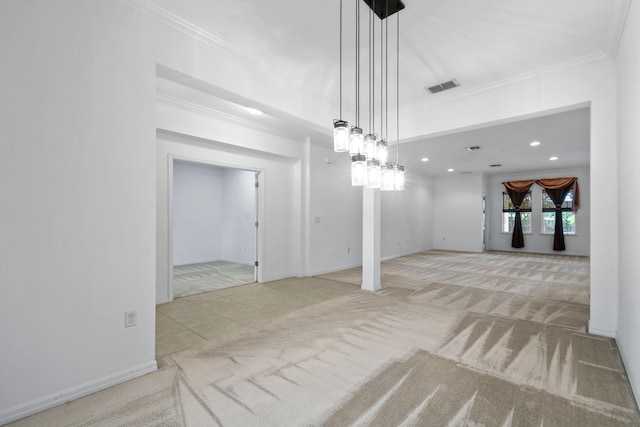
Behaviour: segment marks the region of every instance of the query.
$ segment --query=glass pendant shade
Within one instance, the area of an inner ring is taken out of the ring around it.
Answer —
[[[371,159],[373,160],[367,160],[367,178],[366,187],[371,189],[380,188],[381,176],[381,168],[379,160]]]
[[[364,153],[364,138],[362,129],[356,126],[352,126],[350,133],[350,137],[349,141],[350,141],[349,149],[350,155],[354,156],[355,155]]]
[[[387,142],[383,139],[379,141],[378,141],[376,145],[376,158],[380,161],[381,165],[385,165],[387,163],[388,157],[388,149]]]
[[[404,166],[398,165],[396,166],[394,177],[394,186],[396,191],[404,191],[405,187],[405,177]]]
[[[345,152],[349,151],[349,133],[348,122],[341,120],[334,120],[334,152]]]
[[[381,183],[380,187],[381,191],[393,191],[395,188],[395,168],[393,163],[385,163],[381,168]]]
[[[371,134],[367,134],[364,138],[364,151],[366,155],[368,160],[370,160],[377,159],[376,150],[376,146],[375,135]]]
[[[361,186],[365,185],[367,178],[367,166],[366,157],[362,154],[357,154],[353,156],[352,155],[351,170],[352,186]]]

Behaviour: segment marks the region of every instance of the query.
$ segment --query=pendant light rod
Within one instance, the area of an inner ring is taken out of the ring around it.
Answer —
[[[339,117],[342,121],[342,117],[343,87],[343,81],[342,77],[343,71],[343,18],[343,0],[340,0],[340,12],[339,16],[340,18],[339,39],[340,43],[339,50],[340,59],[339,57],[339,110]]]
[[[399,65],[399,50],[400,42],[399,44],[400,30],[400,23],[399,14],[397,14],[397,19],[396,54],[396,110],[396,137],[397,141],[396,148],[396,163],[399,164],[399,142],[400,144],[399,135],[399,74],[400,70]]]
[[[356,50],[355,54],[356,60],[356,68],[355,66],[356,74],[356,127],[359,127],[360,111],[360,51],[360,1],[356,0]]]
[[[381,140],[385,140],[385,122],[383,114],[385,113],[384,102],[386,98],[384,95],[384,89],[387,76],[384,66],[384,61],[386,57],[384,53],[385,44],[384,42],[385,28],[381,23],[381,32],[381,43],[380,47],[381,55],[380,62],[381,76],[381,80],[380,84],[381,88],[381,96],[380,101],[381,107],[380,111],[381,117],[381,129],[380,136]],[[385,21],[386,26],[387,21]]]
[[[373,90],[374,80],[373,76],[374,72],[374,62],[372,54],[373,50],[372,37],[373,11],[371,8],[369,15],[369,32],[368,36],[369,48],[369,83],[369,128],[371,134],[375,133],[373,128],[375,123],[373,118],[374,110],[373,106],[375,101]]]

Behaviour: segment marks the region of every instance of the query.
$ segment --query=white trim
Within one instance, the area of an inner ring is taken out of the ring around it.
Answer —
[[[354,263],[328,269],[318,270],[309,272],[306,277],[310,277],[315,276],[332,273],[340,271],[358,267],[361,267],[361,262],[357,262],[359,263]]]
[[[247,266],[254,266],[254,263],[245,261],[237,260],[226,258],[217,258],[215,259],[201,260],[189,261],[187,262],[174,264],[174,267],[186,266],[189,265],[209,263],[218,262],[227,262]]]
[[[591,319],[590,321],[589,319],[588,326],[588,333],[593,335],[597,335],[616,339],[617,335],[615,330],[613,330],[601,329],[592,327]]]
[[[631,386],[632,392],[634,396],[637,405],[640,407],[640,384],[635,384],[633,381],[635,377],[630,375],[626,368],[631,364],[625,364],[625,360],[631,360],[624,356],[628,353],[626,353],[622,344],[622,341],[616,338],[616,344],[617,344],[622,361],[625,368],[625,372],[628,380]]]
[[[222,38],[199,26],[183,18],[169,9],[162,7],[150,0],[118,0],[123,4],[132,8],[152,18],[192,37],[212,47],[231,52],[236,52],[237,50],[233,45]]]
[[[608,27],[607,42],[606,52],[612,59],[616,59],[624,31],[629,10],[630,10],[631,0],[622,0],[618,2],[612,2],[612,9]]]
[[[157,101],[165,105],[187,111],[207,117],[221,120],[230,123],[238,124],[248,128],[278,136],[293,139],[297,139],[296,135],[290,132],[285,131],[278,128],[262,124],[234,115],[227,113],[208,107],[165,94],[157,93]]]
[[[338,267],[334,267],[330,269],[313,271],[308,273],[307,277],[320,275],[332,273],[352,268],[361,267],[363,263],[354,263]],[[425,249],[403,253],[390,255],[391,256],[381,257],[381,261],[386,261],[394,259],[421,253],[430,250],[434,250],[434,248],[425,248]]]
[[[420,250],[416,251],[412,251],[403,253],[390,255],[385,257],[381,257],[381,261],[386,261],[394,259],[412,255],[417,254],[431,250],[434,250],[434,248],[427,248]]]
[[[0,426],[17,420],[46,410],[83,397],[133,379],[152,372],[158,369],[156,359],[148,362],[114,374],[110,375],[73,387],[31,401],[0,412]]]
[[[178,155],[169,152],[167,155],[167,213],[168,223],[166,224],[168,241],[167,252],[167,258],[168,282],[166,288],[166,301],[160,301],[156,300],[156,305],[174,301],[173,270],[173,192],[173,165],[175,160],[179,160],[241,170],[256,173],[258,174],[258,216],[257,220],[259,223],[256,245],[259,265],[255,269],[255,281],[259,283],[263,283],[262,245],[264,240],[264,218],[263,214],[264,210],[262,203],[264,199],[264,170],[252,168],[240,165],[213,161],[197,157]],[[270,278],[264,281],[278,280],[279,278]]]

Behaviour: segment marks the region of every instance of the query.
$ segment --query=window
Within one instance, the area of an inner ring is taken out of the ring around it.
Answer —
[[[503,204],[502,227],[502,232],[509,233],[513,232],[515,220],[516,210],[507,192],[503,192]],[[529,191],[525,197],[521,206],[520,207],[520,211],[523,233],[531,233],[531,192]]]
[[[573,211],[574,189],[572,188],[565,198],[562,204],[562,217],[564,234],[575,234],[575,214]],[[542,233],[545,234],[554,234],[555,228],[555,206],[545,190],[543,188],[542,193],[543,218]]]

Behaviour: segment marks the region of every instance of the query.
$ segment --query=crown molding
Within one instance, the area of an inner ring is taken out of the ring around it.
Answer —
[[[438,98],[433,100],[428,100],[405,107],[401,108],[401,112],[407,113],[411,111],[427,108],[452,101],[487,92],[508,87],[513,85],[544,76],[554,74],[565,70],[608,60],[612,58],[604,52],[600,51],[595,53],[546,67],[521,74],[496,82],[465,90],[455,92]]]
[[[626,24],[627,18],[631,4],[631,0],[621,0],[612,3],[610,19],[608,25],[607,43],[606,52],[612,59],[616,59]]]
[[[274,127],[258,123],[254,121],[198,104],[165,94],[157,93],[157,101],[166,105],[183,110],[189,111],[203,116],[235,124],[258,131],[289,139],[299,139],[296,134]]]
[[[232,52],[236,51],[233,45],[222,38],[199,26],[183,18],[174,12],[157,4],[151,0],[118,0],[123,4],[144,14],[156,20],[196,39],[210,46],[215,48]]]

